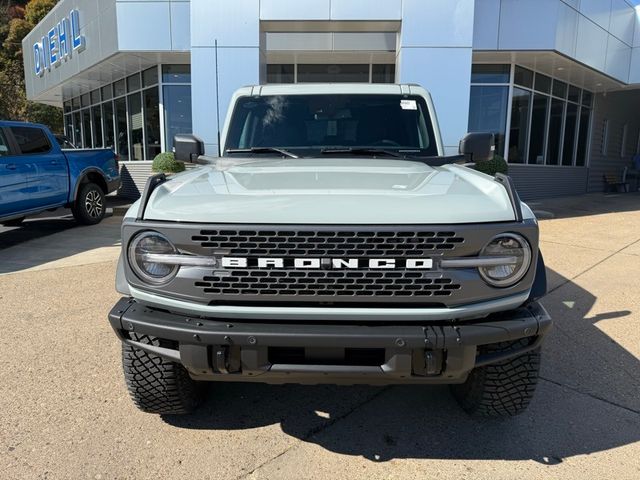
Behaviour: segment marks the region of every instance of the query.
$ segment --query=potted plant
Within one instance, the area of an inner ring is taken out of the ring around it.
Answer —
[[[504,158],[498,155],[494,155],[494,156],[491,160],[476,162],[474,168],[479,171],[488,175],[495,176],[496,173],[500,173],[507,174],[508,170],[508,164]]]
[[[185,170],[185,166],[183,162],[176,160],[174,153],[170,152],[164,152],[159,154],[154,158],[152,166],[152,171],[158,173],[172,174],[181,172]]]

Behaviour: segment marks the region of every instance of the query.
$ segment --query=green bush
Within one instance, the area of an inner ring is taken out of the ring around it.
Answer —
[[[154,158],[152,166],[152,172],[173,173],[178,173],[184,171],[185,167],[184,163],[176,160],[174,153],[169,152],[165,152],[159,154]]]
[[[505,159],[498,155],[494,155],[493,159],[486,161],[476,162],[475,167],[476,170],[491,176],[495,176],[496,173],[500,173],[507,174],[508,170],[508,165]]]

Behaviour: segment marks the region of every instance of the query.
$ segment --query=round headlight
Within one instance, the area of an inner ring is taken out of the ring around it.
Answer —
[[[171,242],[163,235],[156,232],[148,231],[138,235],[131,241],[128,251],[129,263],[137,276],[145,282],[154,285],[160,285],[168,282],[174,277],[180,266],[150,261],[149,256],[154,254],[165,255],[177,254],[177,250]]]
[[[494,265],[480,267],[479,271],[483,279],[489,284],[496,287],[508,287],[513,285],[522,279],[526,274],[531,263],[532,256],[530,246],[526,239],[517,234],[505,233],[494,237],[488,245],[481,252],[481,257],[504,257],[505,263],[498,262]]]

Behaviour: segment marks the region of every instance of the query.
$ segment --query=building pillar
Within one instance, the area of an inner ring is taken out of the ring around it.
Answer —
[[[398,81],[402,83],[416,83],[426,88],[432,95],[438,118],[446,154],[458,154],[458,142],[467,131],[469,107],[474,15],[474,0],[403,0],[402,24],[398,52]]]
[[[260,83],[264,56],[261,52],[260,15],[260,0],[191,0],[191,28],[192,112],[193,132],[204,140],[206,153],[215,156],[218,149],[218,129],[222,129],[231,97],[234,91],[241,86]],[[218,125],[218,111],[220,124]]]

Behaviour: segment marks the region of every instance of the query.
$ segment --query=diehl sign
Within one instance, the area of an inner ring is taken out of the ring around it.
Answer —
[[[64,18],[49,31],[47,35],[43,37],[41,42],[37,42],[33,46],[34,62],[34,72],[36,76],[42,77],[46,71],[50,71],[52,66],[57,67],[63,60],[67,60],[72,56],[72,52],[82,52],[86,47],[84,35],[80,34],[79,15],[79,11],[75,9],[70,12],[69,18]]]

